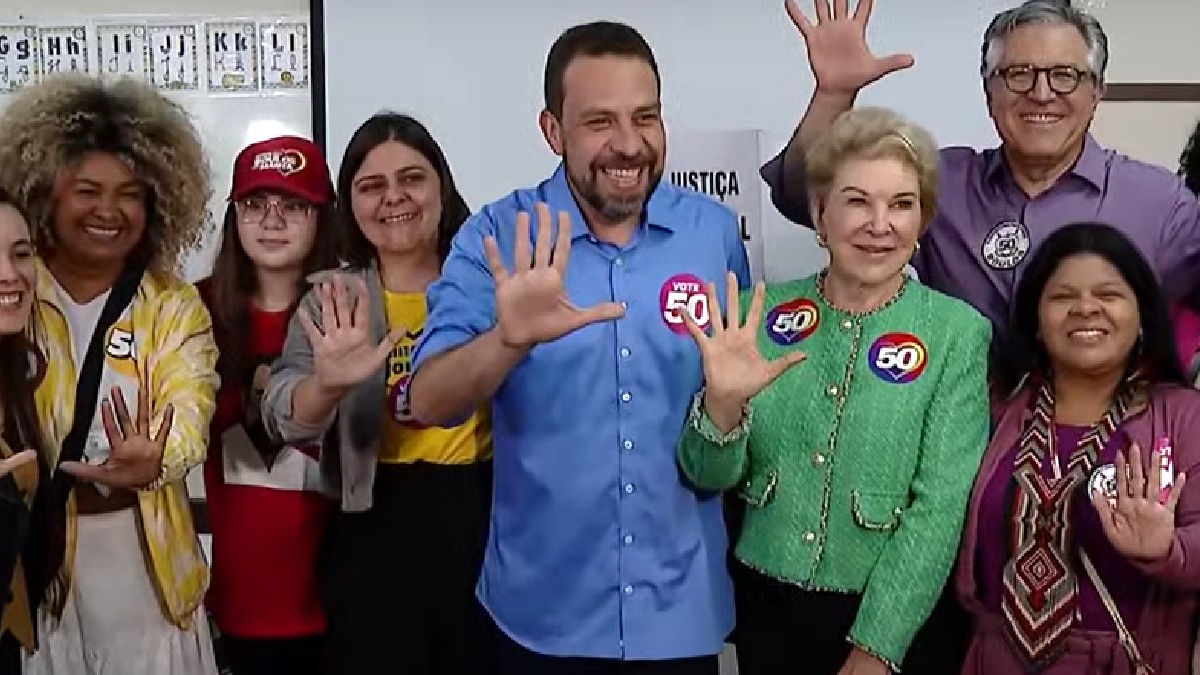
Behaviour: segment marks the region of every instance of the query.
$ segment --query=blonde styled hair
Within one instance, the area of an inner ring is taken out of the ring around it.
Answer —
[[[805,157],[809,190],[816,203],[823,203],[828,196],[837,173],[843,164],[850,160],[873,159],[896,159],[913,168],[917,174],[921,213],[922,232],[932,219],[936,209],[939,155],[935,141],[929,132],[891,110],[875,107],[861,107],[849,110],[838,117],[826,132],[813,142],[807,150]]]
[[[151,271],[178,274],[184,254],[198,247],[209,224],[207,203],[211,193],[210,173],[198,132],[185,111],[144,82],[128,78],[109,82],[85,75],[56,75],[15,95],[0,117],[0,188],[8,191],[29,215],[29,222],[38,252],[43,255],[53,249],[54,188],[60,172],[90,152],[115,154],[131,164],[136,176],[149,188],[145,246]]]

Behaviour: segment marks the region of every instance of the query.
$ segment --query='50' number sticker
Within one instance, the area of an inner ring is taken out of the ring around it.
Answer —
[[[681,335],[688,335],[688,330],[681,312],[687,312],[695,323],[703,330],[709,326],[711,315],[704,282],[694,275],[688,274],[679,274],[668,279],[660,289],[660,311],[667,326],[674,332]]]
[[[868,364],[873,373],[885,382],[903,384],[915,381],[925,369],[928,359],[927,349],[919,338],[909,333],[892,332],[880,336],[872,344],[868,353]]]

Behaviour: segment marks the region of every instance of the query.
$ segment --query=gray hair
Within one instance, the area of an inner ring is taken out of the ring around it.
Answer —
[[[1108,61],[1108,38],[1098,20],[1087,12],[1061,0],[1028,0],[1019,6],[997,14],[986,29],[983,38],[980,71],[982,77],[986,79],[994,73],[1000,62],[1004,39],[1020,26],[1043,24],[1073,26],[1078,30],[1088,48],[1089,68],[1098,81],[1103,82]]]

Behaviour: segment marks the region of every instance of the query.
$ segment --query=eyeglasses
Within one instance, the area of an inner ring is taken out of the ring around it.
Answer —
[[[1009,91],[1016,94],[1027,94],[1034,89],[1040,76],[1044,73],[1049,87],[1055,94],[1068,95],[1075,92],[1085,77],[1092,78],[1092,72],[1065,65],[1046,67],[1036,67],[1025,65],[1015,65],[995,70],[994,75],[1000,78]]]
[[[311,214],[313,206],[301,200],[287,199],[277,199],[262,197],[251,197],[237,201],[235,205],[242,220],[247,223],[260,223],[265,220],[270,210],[274,208],[285,222],[296,224],[301,223]]]

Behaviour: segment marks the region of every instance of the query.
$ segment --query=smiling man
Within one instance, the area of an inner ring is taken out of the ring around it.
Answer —
[[[715,309],[708,307],[704,286],[712,281],[721,289],[730,270],[747,286],[750,272],[734,213],[713,200],[662,181],[666,144],[656,60],[640,33],[622,23],[598,22],[569,28],[550,49],[545,69],[545,108],[538,119],[546,141],[563,160],[554,174],[535,187],[517,190],[468,219],[456,237],[441,277],[428,291],[430,311],[409,391],[413,416],[429,424],[450,425],[490,401],[494,442],[494,508],[477,595],[500,629],[500,674],[718,675],[718,655],[732,626],[732,590],[726,567],[727,540],[718,495],[693,491],[680,476],[674,450],[702,377],[700,357],[681,312],[706,328]]]
[[[1029,254],[1052,232],[1075,221],[1094,220],[1112,224],[1131,238],[1156,271],[1168,292],[1180,296],[1194,292],[1200,273],[1200,211],[1195,197],[1171,171],[1131,159],[1099,145],[1088,131],[1103,94],[1109,42],[1098,20],[1083,11],[1053,0],[1033,0],[996,15],[983,34],[980,68],[989,114],[1002,141],[1001,147],[980,151],[960,146],[942,149],[938,211],[912,262],[923,283],[971,303],[995,323],[994,355],[1003,369],[1011,300]],[[852,14],[845,0],[818,0],[816,21],[809,20],[789,2],[788,12],[806,40],[817,89],[789,147],[762,168],[776,207],[791,221],[812,227],[802,154],[809,141],[852,105],[859,89],[891,72],[913,65],[911,56],[874,57],[865,43],[865,29],[873,2],[862,0]]]

